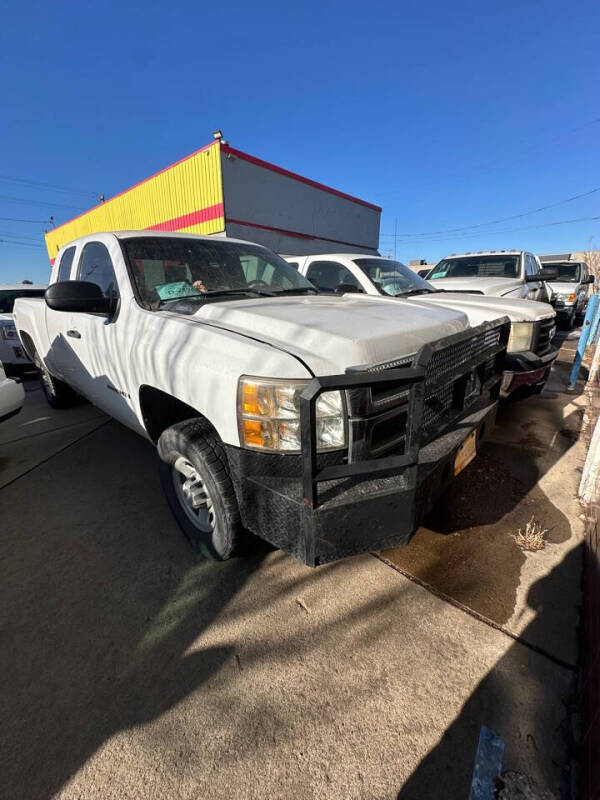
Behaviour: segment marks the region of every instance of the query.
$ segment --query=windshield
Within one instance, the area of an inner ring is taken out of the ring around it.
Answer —
[[[407,266],[400,262],[383,258],[360,258],[353,260],[369,278],[381,293],[393,296],[417,291],[429,292],[433,291],[429,284]]]
[[[260,246],[213,239],[154,237],[144,236],[121,240],[121,244],[132,273],[140,301],[144,307],[154,311],[169,302],[190,298],[200,302],[213,298],[222,300],[230,293],[232,298],[247,296],[316,292],[313,285],[277,255]]]
[[[44,297],[44,289],[36,290],[19,290],[0,290],[0,313],[13,313],[14,302],[16,298],[27,297]]]
[[[569,282],[578,283],[580,279],[581,269],[581,265],[577,263],[565,264],[557,264],[543,264],[543,266],[548,266],[555,267],[557,271],[557,275],[556,279],[548,279],[549,281],[562,282]]]
[[[435,266],[429,276],[429,281],[443,278],[485,278],[489,277],[502,278],[515,278],[519,276],[520,267],[519,263],[520,257],[516,255],[497,254],[499,255],[475,255],[471,257],[450,258],[444,259]]]

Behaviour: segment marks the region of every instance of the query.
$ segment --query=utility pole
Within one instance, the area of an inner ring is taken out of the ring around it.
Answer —
[[[396,244],[397,242],[397,223],[398,221],[396,216],[395,220],[394,233],[394,260],[397,260]]]

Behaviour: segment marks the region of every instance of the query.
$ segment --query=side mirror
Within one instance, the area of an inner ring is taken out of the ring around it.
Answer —
[[[593,275],[588,275],[585,281],[583,282],[586,284],[593,284],[595,281],[595,276]]]
[[[115,301],[105,297],[97,284],[91,282],[75,280],[71,281],[62,281],[51,284],[45,291],[45,300],[48,307],[52,310],[66,312],[83,312],[109,315],[113,313],[115,308]]]
[[[556,267],[546,266],[541,268],[537,274],[533,275],[526,275],[526,281],[528,282],[551,281],[556,280],[558,276],[558,271]]]
[[[348,283],[341,283],[336,287],[335,292],[339,294],[350,293],[364,293],[363,289],[358,286],[354,284]]]

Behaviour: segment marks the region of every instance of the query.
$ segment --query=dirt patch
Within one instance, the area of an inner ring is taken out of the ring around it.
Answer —
[[[447,595],[500,624],[508,622],[514,610],[521,569],[526,557],[512,537],[520,528],[524,528],[534,513],[548,531],[545,538],[549,542],[560,542],[570,538],[571,531],[566,517],[550,501],[537,485],[538,471],[534,461],[535,454],[525,448],[491,443],[465,471],[458,476],[447,493],[440,500],[407,546],[385,551],[385,558]]]

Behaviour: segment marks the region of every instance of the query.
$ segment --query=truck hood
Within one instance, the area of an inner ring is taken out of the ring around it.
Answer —
[[[0,323],[5,323],[7,322],[14,323],[14,314],[10,313],[0,313]]]
[[[512,278],[500,278],[496,277],[486,278],[458,278],[442,278],[429,281],[433,286],[450,292],[455,291],[460,291],[479,293],[486,295],[499,297],[521,286],[523,280]]]
[[[256,299],[207,304],[194,315],[196,319],[266,342],[300,358],[317,375],[343,373],[348,367],[379,364],[413,354],[424,344],[464,330],[469,327],[467,317],[460,311],[420,302],[401,303],[393,299],[348,294],[340,296],[328,295]]]
[[[447,307],[464,312],[473,326],[496,319],[503,316],[508,316],[511,322],[532,322],[556,316],[550,304],[518,298],[488,297],[473,294],[444,292],[443,293],[419,296],[419,301]]]
[[[548,284],[554,292],[568,295],[572,293],[576,294],[579,287],[579,283],[571,282],[565,282],[553,281]]]

